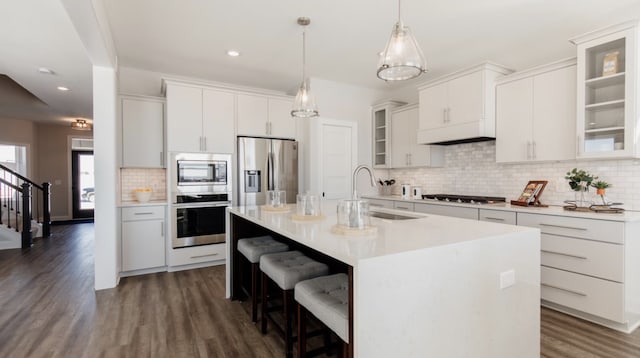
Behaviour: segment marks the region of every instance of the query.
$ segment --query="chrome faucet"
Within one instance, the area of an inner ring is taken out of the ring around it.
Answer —
[[[352,200],[356,200],[358,199],[357,192],[357,176],[360,170],[365,169],[367,170],[370,176],[371,182],[371,186],[374,187],[376,186],[375,179],[372,171],[370,167],[366,165],[358,165],[354,171],[352,180],[353,196]]]

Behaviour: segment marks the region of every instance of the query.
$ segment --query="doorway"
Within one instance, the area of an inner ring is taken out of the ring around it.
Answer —
[[[95,199],[94,186],[94,160],[93,151],[83,150],[72,150],[72,210],[74,219],[89,218],[93,218],[94,214]]]

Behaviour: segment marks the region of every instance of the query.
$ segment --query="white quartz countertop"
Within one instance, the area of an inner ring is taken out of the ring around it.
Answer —
[[[507,211],[550,215],[583,218],[624,222],[629,222],[640,221],[640,212],[628,210],[622,213],[607,213],[585,212],[580,212],[564,210],[562,206],[535,207],[531,206],[529,207],[517,206],[506,203],[480,204],[463,203],[439,201],[432,199],[402,199],[399,195],[381,196],[369,195],[371,196],[363,196],[363,199],[373,199],[397,201],[428,204],[448,206],[464,207],[480,209]]]
[[[341,261],[354,267],[364,260],[418,250],[423,250],[445,245],[462,244],[466,242],[534,230],[538,229],[434,215],[379,208],[372,209],[372,211],[381,211],[406,216],[414,216],[418,219],[402,220],[393,220],[371,217],[371,225],[378,231],[374,234],[364,235],[348,235],[332,233],[331,228],[337,223],[336,206],[338,201],[323,201],[323,219],[315,221],[297,221],[291,217],[296,210],[295,204],[290,204],[288,212],[277,212],[265,210],[261,207],[227,207],[228,212],[260,225],[274,232]]]

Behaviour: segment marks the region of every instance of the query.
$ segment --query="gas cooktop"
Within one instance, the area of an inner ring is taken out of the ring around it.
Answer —
[[[452,202],[464,203],[481,204],[487,204],[503,202],[507,200],[503,197],[477,196],[462,195],[444,194],[426,194],[421,196],[424,199],[431,199],[439,201]]]

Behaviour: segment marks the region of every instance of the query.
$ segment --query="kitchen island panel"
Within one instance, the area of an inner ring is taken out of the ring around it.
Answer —
[[[539,341],[540,287],[539,255],[540,245],[538,237],[533,232],[520,232],[495,238],[443,246],[396,255],[373,258],[360,263],[354,274],[355,297],[354,328],[357,345],[356,356],[365,357],[540,357]],[[500,273],[515,271],[515,285],[500,290]]]

